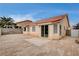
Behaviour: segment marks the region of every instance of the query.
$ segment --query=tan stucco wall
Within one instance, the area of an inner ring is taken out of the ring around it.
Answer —
[[[30,28],[29,32],[28,33],[27,28],[26,26],[26,31],[23,31],[24,34],[35,36],[41,36],[39,35],[40,33],[40,27],[39,26],[35,26],[35,32],[32,31],[32,26],[28,28]]]
[[[54,33],[53,29],[54,31],[53,24],[52,24],[50,25],[49,26],[49,34],[48,38],[51,39],[59,39],[59,31],[58,29],[57,33]],[[58,24],[58,23],[57,22],[57,24]],[[58,28],[59,28],[59,27],[58,26]]]
[[[33,36],[39,36],[39,28],[38,30],[39,26],[35,26],[35,31],[32,31],[32,25],[30,28],[30,34]]]
[[[34,27],[36,28],[35,32],[32,32],[32,28],[31,26],[29,32],[25,31],[22,33],[33,36],[41,37],[41,26],[39,25]],[[51,39],[59,39],[59,30],[58,33],[54,34],[53,31],[53,23],[49,25],[48,26],[49,31],[48,29],[49,34],[48,32],[48,37],[46,38]],[[59,27],[58,26],[58,28],[59,28]],[[27,28],[26,29],[27,31]]]
[[[49,25],[48,26],[49,31],[48,29],[49,34],[48,32],[48,37],[46,38],[51,39],[60,39],[61,37],[59,34],[59,25],[61,24],[57,23],[58,25],[58,32],[56,33],[57,34],[53,33],[54,28],[53,30],[53,23]],[[41,26],[35,26],[36,30],[35,32],[32,32],[32,28],[31,26],[29,32],[25,31],[22,33],[30,35],[35,36],[41,37]],[[26,29],[27,31],[27,28]],[[63,32],[64,32],[64,31],[63,30]]]
[[[61,24],[61,36],[65,36],[66,32],[66,30],[64,28],[65,26],[63,22],[65,21],[63,20],[61,20],[59,24],[59,27]],[[60,29],[59,30],[60,32]]]
[[[69,27],[66,15],[63,20],[60,21],[60,25],[62,26],[62,35],[60,36],[66,36],[66,29],[67,31]]]
[[[68,24],[69,19],[68,21],[66,16],[65,15],[63,23],[66,29],[67,29],[71,26]]]

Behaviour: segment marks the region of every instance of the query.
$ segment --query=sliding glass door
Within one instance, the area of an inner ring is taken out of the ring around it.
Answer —
[[[44,37],[48,37],[48,25],[42,25],[41,28],[41,36]]]

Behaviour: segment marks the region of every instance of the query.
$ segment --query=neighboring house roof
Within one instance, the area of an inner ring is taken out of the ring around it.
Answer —
[[[30,20],[23,20],[25,21],[16,22],[16,24],[26,22],[33,22]]]
[[[37,23],[33,22],[26,25],[29,26],[34,26],[39,25]]]
[[[16,22],[17,26],[20,26],[25,27],[29,24],[33,22],[29,20],[25,20],[25,21]]]
[[[63,20],[64,16],[67,16],[65,15],[59,15],[61,16],[56,16],[51,18],[43,19],[36,22],[37,23],[43,23],[52,22],[56,22],[62,20]]]

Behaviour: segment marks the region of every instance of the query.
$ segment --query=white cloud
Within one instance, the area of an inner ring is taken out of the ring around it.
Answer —
[[[12,17],[15,21],[16,22],[22,21],[25,20],[33,20],[33,16],[28,14],[24,15],[10,15],[10,17]]]
[[[16,22],[27,20],[31,20],[33,21],[37,20],[33,17],[36,15],[40,13],[41,12],[43,11],[38,11],[36,12],[35,12],[27,14],[22,14],[10,15],[10,17],[12,17],[15,21]]]

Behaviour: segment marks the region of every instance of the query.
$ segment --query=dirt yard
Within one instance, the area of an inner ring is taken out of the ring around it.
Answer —
[[[65,56],[63,55],[70,56],[79,56],[79,44],[77,44],[75,43],[75,39],[79,39],[77,38],[66,37],[61,40],[49,40],[44,38],[40,38],[32,37],[26,35],[20,34],[14,34],[12,35],[6,35],[0,36],[0,55],[3,56]]]

